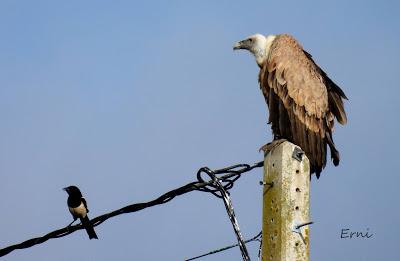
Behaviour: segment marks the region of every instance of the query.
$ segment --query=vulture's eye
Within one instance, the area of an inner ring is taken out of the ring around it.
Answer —
[[[248,41],[251,42],[254,40],[251,38],[249,38]]]

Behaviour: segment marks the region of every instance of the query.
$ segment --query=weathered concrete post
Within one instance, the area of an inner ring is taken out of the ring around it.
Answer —
[[[302,150],[297,146],[289,142],[285,142],[274,148],[265,158],[264,163],[264,177],[263,204],[262,251],[262,261],[309,261],[309,229],[307,225],[301,227],[297,227],[309,221],[310,170],[309,161]],[[274,183],[270,187],[268,183]]]

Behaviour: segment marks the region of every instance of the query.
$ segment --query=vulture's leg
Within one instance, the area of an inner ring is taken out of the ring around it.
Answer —
[[[288,140],[285,139],[276,139],[271,142],[264,145],[259,149],[260,153],[262,151],[264,151],[264,155],[266,155],[271,152],[274,148],[278,146],[284,142]]]

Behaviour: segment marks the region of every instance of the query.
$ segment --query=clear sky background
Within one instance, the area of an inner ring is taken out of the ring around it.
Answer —
[[[0,247],[20,242],[67,225],[72,220],[66,205],[67,194],[60,189],[71,184],[78,184],[88,201],[91,218],[132,203],[150,200],[169,190],[194,180],[197,169],[203,166],[218,168],[237,163],[251,163],[264,159],[257,149],[272,138],[265,104],[257,83],[258,66],[248,53],[231,51],[233,43],[257,32],[265,34],[289,33],[295,36],[345,92],[350,100],[345,104],[349,122],[345,127],[337,125],[334,138],[343,158],[338,168],[329,163],[320,180],[312,179],[311,214],[314,224],[311,228],[311,260],[400,260],[399,243],[400,230],[399,177],[399,98],[398,77],[400,73],[400,5],[397,1],[145,1],[20,1],[2,0],[0,4],[0,176],[0,204],[1,208]],[[164,205],[110,219],[95,229],[100,239],[89,241],[84,231],[23,250],[16,250],[2,259],[9,260],[181,260],[236,242],[222,202],[208,193],[194,192],[178,198]],[[244,236],[250,238],[261,230],[262,190],[258,183],[262,178],[262,169],[257,169],[237,182],[231,193],[237,216]],[[341,228],[364,232],[368,229],[374,236],[370,239],[340,239]],[[233,249],[202,260],[241,260],[239,249]],[[258,243],[249,244],[250,255],[256,260]]]

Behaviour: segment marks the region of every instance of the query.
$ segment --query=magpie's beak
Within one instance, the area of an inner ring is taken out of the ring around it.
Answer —
[[[68,187],[66,187],[64,188],[62,189],[68,193]]]

